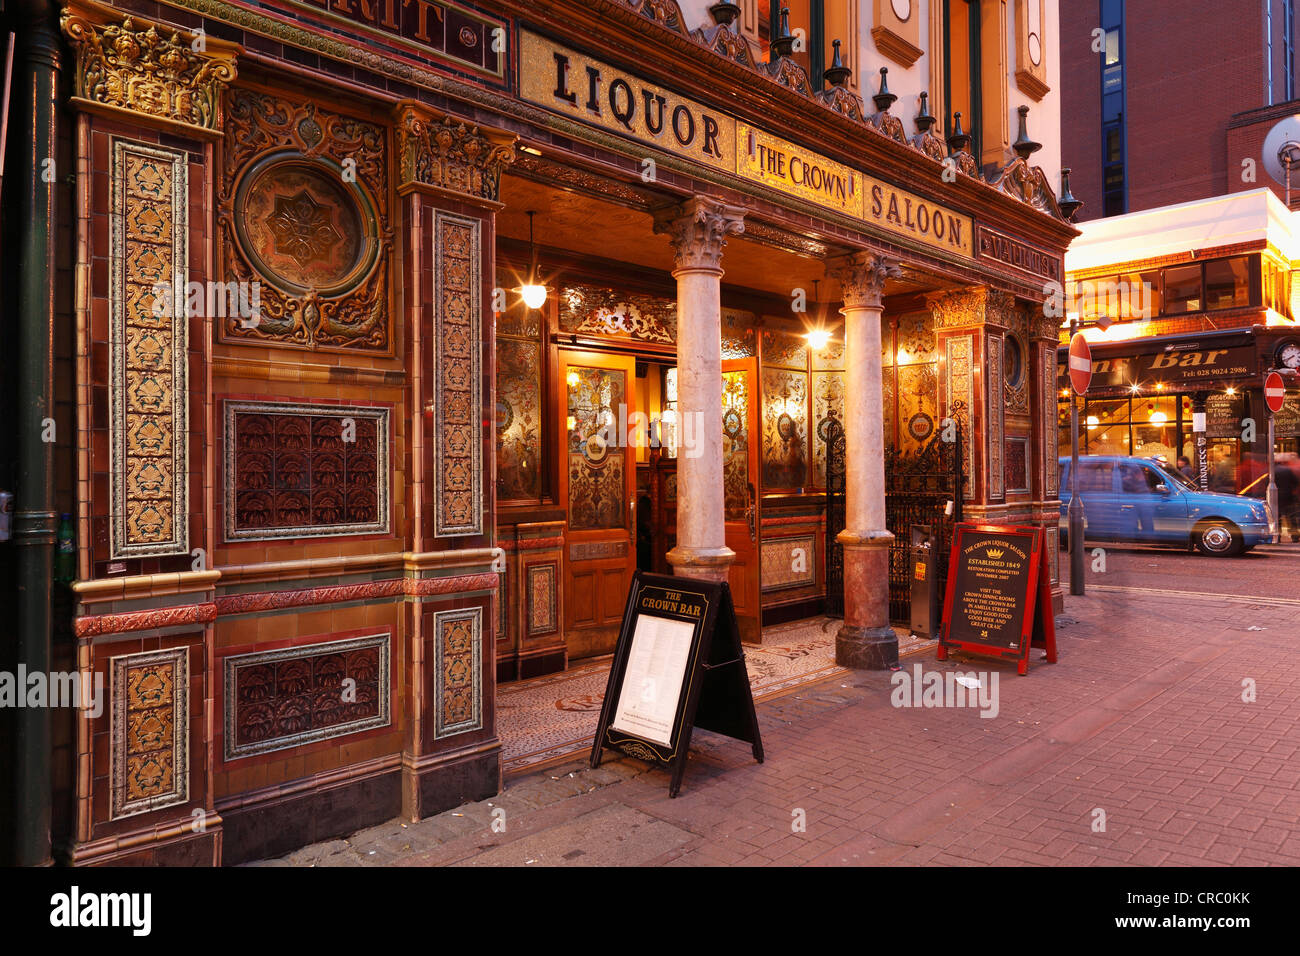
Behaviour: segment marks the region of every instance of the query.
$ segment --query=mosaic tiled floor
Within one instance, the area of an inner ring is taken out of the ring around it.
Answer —
[[[503,746],[503,771],[508,774],[529,770],[591,749],[612,658],[606,657],[575,665],[565,672],[499,686],[496,702],[498,729]],[[834,664],[834,640],[841,621],[827,618],[816,618],[763,629],[763,644],[745,646],[746,664],[756,702],[791,691],[795,688],[847,672]],[[912,653],[931,647],[934,643],[900,633],[900,655]]]

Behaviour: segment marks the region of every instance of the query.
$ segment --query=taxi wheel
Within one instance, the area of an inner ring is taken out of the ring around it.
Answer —
[[[1203,523],[1197,526],[1193,533],[1196,548],[1203,554],[1215,556],[1230,556],[1240,553],[1243,543],[1239,530],[1229,522],[1213,521]]]

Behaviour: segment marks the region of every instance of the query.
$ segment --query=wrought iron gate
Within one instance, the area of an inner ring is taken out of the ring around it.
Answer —
[[[962,434],[959,424],[955,432],[955,441],[944,441],[939,432],[919,451],[911,453],[888,449],[885,456],[886,506],[886,525],[895,538],[890,546],[889,593],[891,623],[910,623],[911,584],[910,539],[912,525],[927,526],[937,549],[935,585],[942,595],[946,587],[950,549],[954,524],[962,519],[962,489],[965,482],[962,466]],[[949,501],[953,503],[953,515],[944,514]]]
[[[846,471],[845,438],[842,422],[829,416],[818,425],[818,433],[826,448],[825,567],[825,584],[826,588],[825,615],[842,619],[844,610],[842,545],[838,543],[837,536],[845,528],[845,475]]]
[[[889,583],[890,620],[895,623],[910,623],[911,582],[909,557],[911,526],[918,524],[928,527],[937,547],[935,585],[942,590],[946,585],[953,526],[962,519],[962,489],[965,482],[962,467],[962,432],[957,424],[954,441],[943,441],[940,433],[916,453],[885,450],[886,513],[887,529],[895,536],[890,548]],[[845,526],[845,441],[842,423],[829,417],[818,426],[819,434],[826,445],[826,615],[841,618],[844,612],[843,551],[836,538]],[[944,514],[950,500],[953,504],[953,515]]]

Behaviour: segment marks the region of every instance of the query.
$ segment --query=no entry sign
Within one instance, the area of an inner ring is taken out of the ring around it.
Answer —
[[[1272,413],[1280,413],[1285,401],[1285,384],[1280,374],[1276,372],[1270,372],[1264,381],[1264,394],[1267,406]]]
[[[1076,333],[1071,339],[1068,358],[1068,366],[1071,383],[1076,394],[1081,396],[1085,394],[1089,386],[1092,376],[1092,362],[1091,349],[1082,333]]]

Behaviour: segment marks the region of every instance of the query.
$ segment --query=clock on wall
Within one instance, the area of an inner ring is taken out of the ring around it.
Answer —
[[[1300,339],[1285,339],[1277,344],[1274,354],[1274,367],[1284,369],[1300,370]]]

